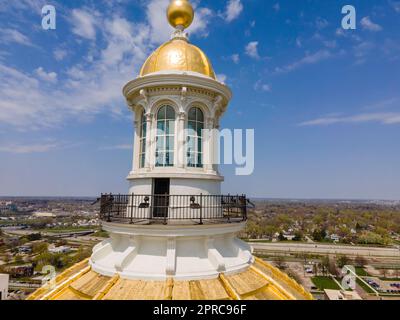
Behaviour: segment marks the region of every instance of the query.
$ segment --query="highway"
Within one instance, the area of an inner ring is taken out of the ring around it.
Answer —
[[[328,244],[320,244],[314,243],[310,244],[304,243],[290,243],[286,242],[282,243],[271,243],[249,242],[250,245],[257,251],[279,252],[292,253],[300,253],[302,252],[320,254],[340,254],[352,256],[359,256],[383,258],[400,258],[400,250],[396,248],[384,248],[376,247],[356,246],[352,246]]]

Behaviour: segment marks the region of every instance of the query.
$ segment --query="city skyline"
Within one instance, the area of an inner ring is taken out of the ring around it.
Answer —
[[[266,198],[353,199],[400,199],[400,152],[397,141],[400,136],[399,86],[400,52],[399,31],[400,1],[352,1],[357,13],[357,30],[343,30],[341,26],[343,1],[334,1],[324,4],[313,1],[222,1],[217,3],[203,0],[195,2],[197,16],[190,30],[191,42],[201,47],[210,58],[219,79],[231,87],[234,97],[221,124],[222,128],[255,129],[255,172],[250,176],[234,176],[234,166],[222,166],[221,171],[228,183],[223,184],[224,193],[246,192],[249,196]],[[161,43],[169,38],[171,30],[164,17],[168,0],[136,1],[53,1],[57,14],[57,29],[44,31],[41,27],[41,9],[45,1],[22,0],[17,3],[0,2],[0,97],[0,196],[96,196],[102,192],[126,192],[128,184],[125,180],[132,164],[133,122],[121,92],[123,84],[136,77],[145,58]]]

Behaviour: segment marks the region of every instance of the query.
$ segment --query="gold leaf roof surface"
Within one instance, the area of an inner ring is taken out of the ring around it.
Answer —
[[[172,0],[167,9],[167,18],[170,24],[176,29],[172,39],[162,45],[150,55],[142,67],[140,72],[140,76],[144,76],[153,73],[165,71],[173,71],[194,72],[216,79],[214,71],[208,58],[201,49],[189,43],[186,36],[182,30],[190,26],[194,18],[194,11],[192,6],[188,0]]]
[[[256,257],[255,263],[247,270],[237,274],[231,275],[220,274],[218,278],[193,281],[180,281],[170,278],[164,281],[129,280],[123,279],[116,275],[112,277],[100,275],[92,270],[88,264],[88,260],[83,261],[60,274],[55,280],[55,287],[47,286],[40,288],[30,295],[27,300],[165,300],[284,300],[313,300],[312,295],[290,277],[276,268]]]
[[[176,38],[165,43],[152,53],[146,61],[141,69],[140,76],[144,76],[153,73],[163,71],[181,71],[196,72],[214,79],[216,78],[212,65],[208,58],[201,49],[191,44],[186,39]]]

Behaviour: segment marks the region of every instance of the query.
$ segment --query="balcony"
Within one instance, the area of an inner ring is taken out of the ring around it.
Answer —
[[[104,194],[98,199],[100,202],[100,219],[105,222],[142,225],[156,224],[175,225],[194,225],[213,224],[240,223],[247,220],[247,209],[251,202],[243,195],[178,195],[122,195]]]

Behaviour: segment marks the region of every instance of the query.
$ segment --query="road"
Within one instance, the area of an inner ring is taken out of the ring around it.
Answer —
[[[71,237],[86,236],[95,233],[95,230],[90,229],[90,230],[71,231],[59,232],[52,232],[37,230],[27,229],[19,230],[21,229],[16,230],[12,229],[3,229],[3,232],[10,235],[14,235],[23,236],[28,235],[32,233],[41,233],[43,237],[44,236],[49,236],[59,238],[66,238]]]
[[[400,253],[399,249],[395,248],[366,247],[362,246],[351,246],[328,244],[324,244],[290,243],[263,243],[251,242],[249,243],[256,251],[281,252],[292,253],[290,252],[298,253],[302,252],[320,254],[340,254],[354,256],[376,257],[385,258],[385,257],[396,258],[400,258]]]

